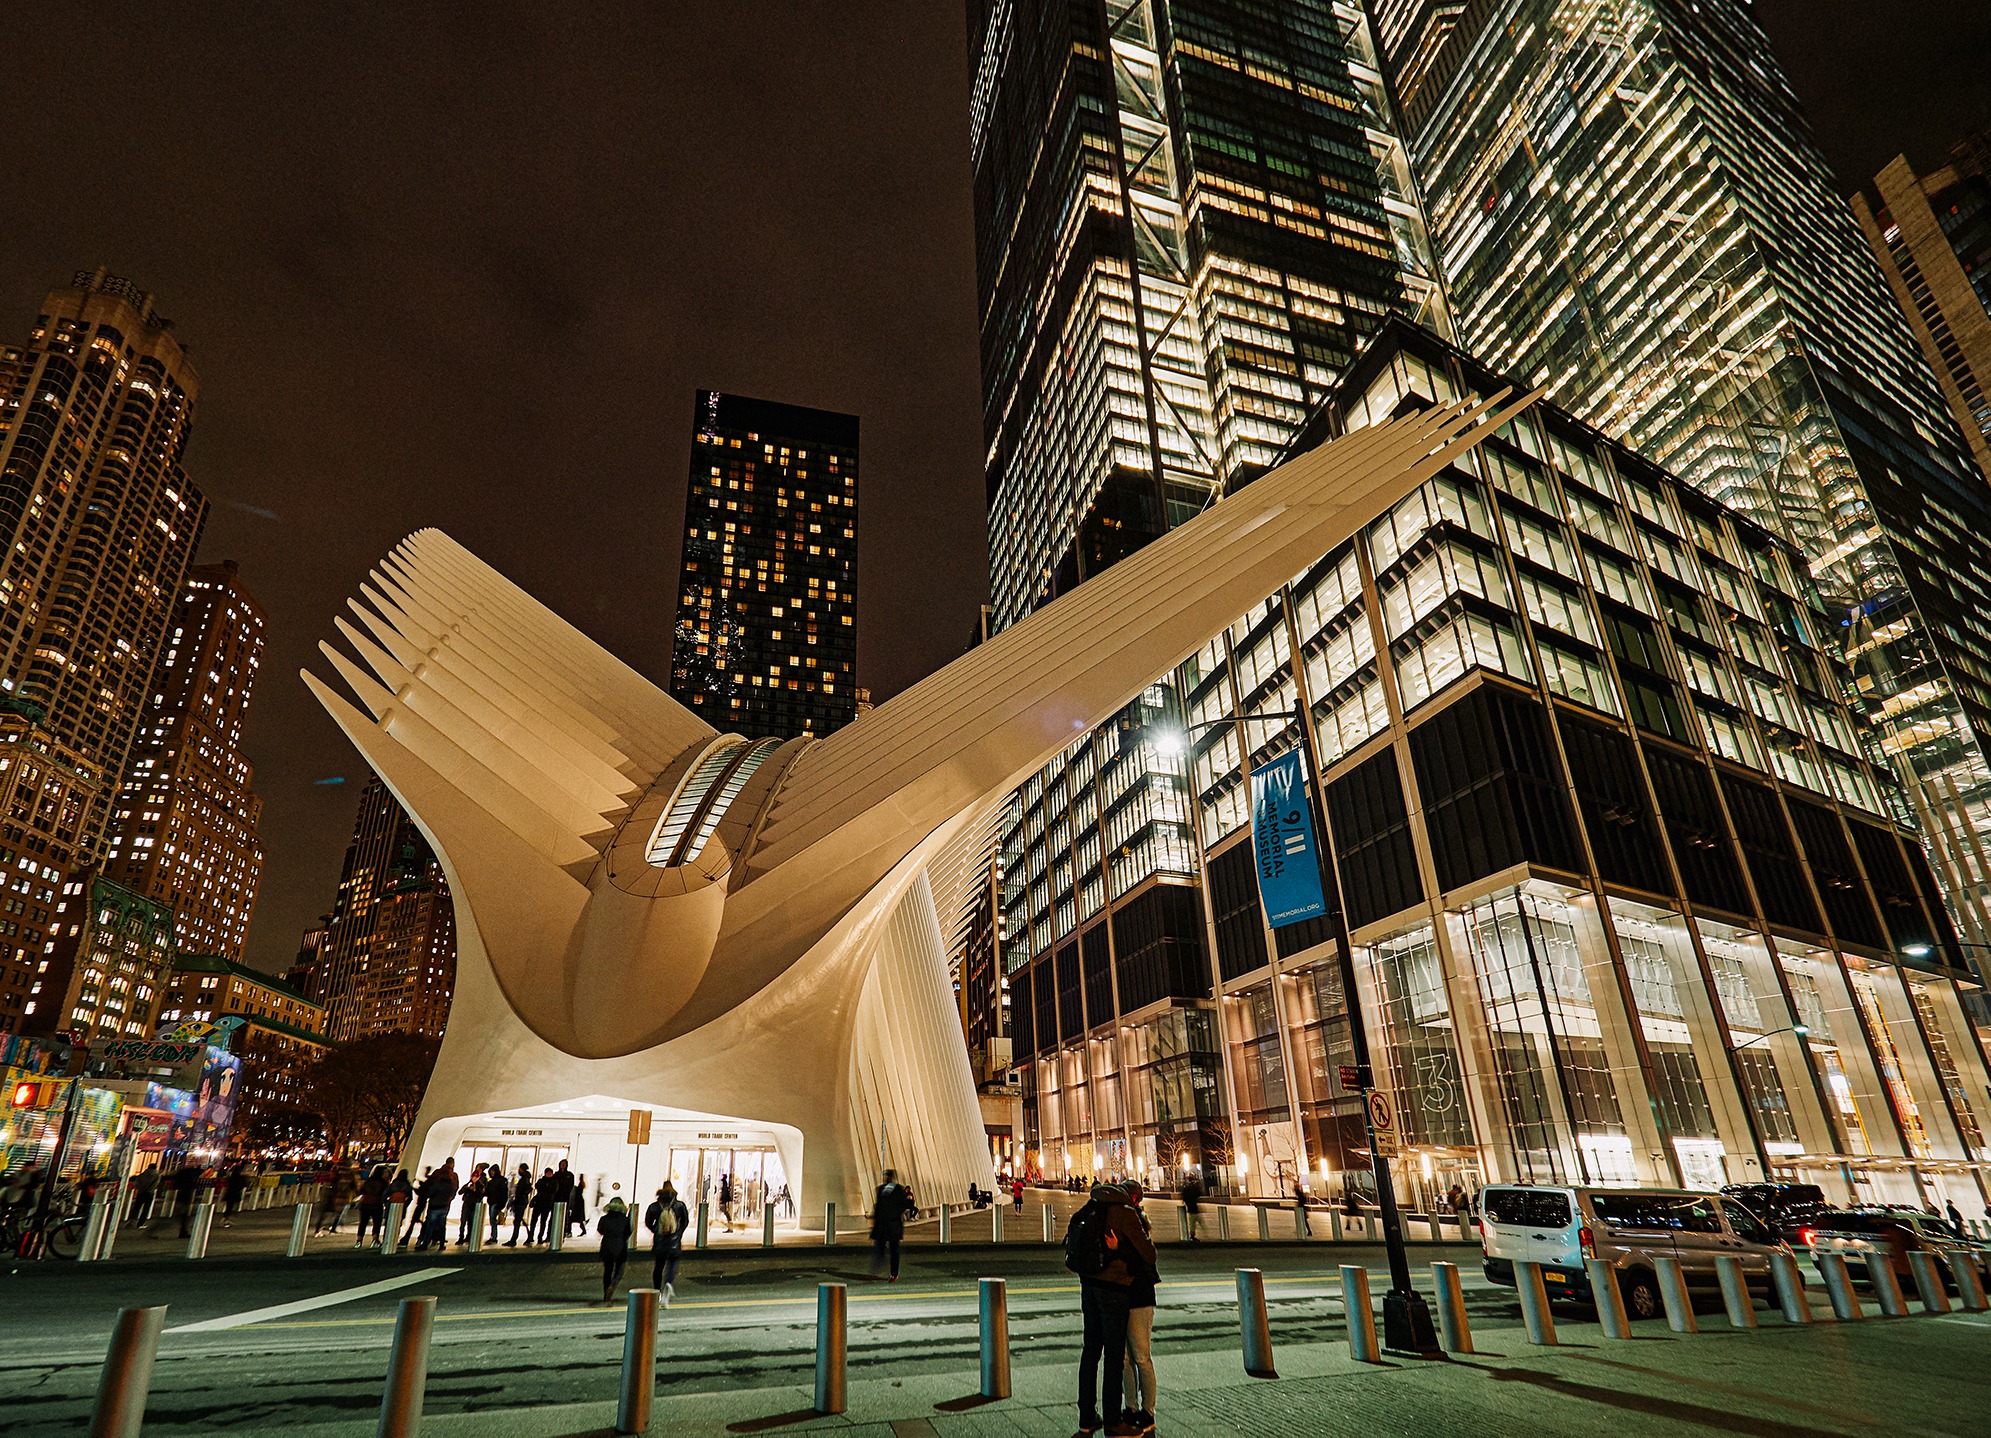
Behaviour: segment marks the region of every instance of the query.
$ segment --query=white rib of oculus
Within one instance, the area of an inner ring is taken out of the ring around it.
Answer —
[[[676,867],[691,862],[705,847],[727,810],[754,772],[781,746],[782,740],[769,737],[752,742],[730,735],[717,743],[697,764],[660,820],[645,851],[646,862],[659,867]]]

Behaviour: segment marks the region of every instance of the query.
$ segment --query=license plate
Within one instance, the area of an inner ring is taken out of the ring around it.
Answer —
[[[1545,1271],[1542,1276],[1547,1283],[1565,1283],[1569,1281],[1567,1275],[1552,1271]]]

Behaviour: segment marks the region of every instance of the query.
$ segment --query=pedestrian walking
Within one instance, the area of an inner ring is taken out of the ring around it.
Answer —
[[[1100,1432],[1105,1412],[1104,1429],[1109,1438],[1135,1438],[1142,1430],[1124,1419],[1123,1388],[1132,1287],[1136,1275],[1155,1262],[1155,1248],[1128,1200],[1128,1191],[1119,1184],[1094,1185],[1087,1200],[1069,1222],[1065,1238],[1065,1266],[1080,1277],[1083,1334],[1078,1381],[1079,1434]]]
[[[337,1233],[345,1209],[353,1200],[356,1187],[352,1171],[342,1166],[331,1173],[319,1200],[318,1213],[314,1223],[314,1233]]]
[[[1187,1216],[1189,1237],[1191,1242],[1200,1242],[1200,1205],[1203,1194],[1203,1187],[1197,1175],[1192,1172],[1186,1174],[1180,1185],[1179,1196]]]
[[[652,1287],[662,1290],[664,1306],[668,1308],[674,1295],[674,1282],[682,1250],[683,1235],[688,1221],[687,1209],[679,1199],[673,1184],[667,1181],[658,1189],[656,1199],[647,1207],[644,1224],[652,1236],[653,1268]]]
[[[246,1162],[238,1162],[228,1172],[223,1188],[224,1204],[223,1227],[232,1226],[232,1219],[238,1213],[243,1196],[249,1181]]]
[[[573,1186],[566,1213],[567,1231],[585,1234],[587,1230],[586,1216],[587,1212],[587,1189],[585,1175],[574,1175]]]
[[[910,1189],[898,1183],[895,1170],[887,1169],[875,1194],[870,1234],[873,1245],[872,1277],[877,1277],[889,1261],[889,1282],[899,1281],[901,1250],[906,1216],[916,1209],[916,1202]]]
[[[1020,1176],[1011,1180],[1011,1186],[1013,1209],[1019,1220],[1024,1211],[1025,1193],[1025,1184]]]
[[[464,1184],[458,1195],[459,1208],[458,1247],[469,1245],[473,1227],[478,1223],[477,1205],[483,1200],[485,1191],[485,1166],[479,1163],[473,1171],[471,1179]]]
[[[551,1214],[558,1186],[555,1170],[549,1166],[533,1185],[531,1205],[531,1224],[528,1230],[527,1246],[550,1239]]]
[[[1953,1200],[1947,1200],[1945,1205],[1948,1220],[1956,1236],[1960,1239],[1967,1238],[1963,1217],[1959,1209]]]
[[[728,1231],[733,1231],[735,1227],[732,1214],[734,1199],[733,1179],[731,1173],[721,1173],[718,1190],[718,1209],[720,1216]]]
[[[135,1227],[142,1228],[149,1222],[158,1181],[157,1169],[147,1168],[139,1172],[131,1181],[133,1197],[130,1219]]]
[[[176,1200],[176,1206],[180,1223],[180,1238],[188,1238],[191,1232],[190,1223],[192,1212],[202,1188],[202,1169],[189,1160],[183,1160],[172,1175],[171,1184]]]
[[[1307,1213],[1308,1194],[1305,1185],[1296,1179],[1293,1185],[1293,1192],[1299,1233],[1303,1237],[1311,1237],[1310,1224]]]
[[[354,1248],[364,1247],[370,1229],[377,1247],[384,1241],[384,1213],[390,1186],[384,1164],[376,1167],[359,1183],[357,1191],[358,1219],[358,1232]]]
[[[1122,1420],[1144,1432],[1155,1428],[1156,1375],[1152,1357],[1152,1339],[1158,1279],[1158,1263],[1150,1259],[1135,1272],[1129,1285],[1129,1301]],[[1152,1246],[1151,1226],[1142,1205],[1144,1192],[1137,1179],[1125,1182],[1129,1202]],[[1130,1272],[1136,1260],[1129,1259]]]
[[[626,1206],[621,1198],[615,1197],[609,1200],[596,1226],[600,1239],[603,1285],[603,1305],[610,1303],[623,1274],[627,1259],[632,1226]]]
[[[508,1205],[510,1194],[509,1182],[501,1166],[497,1164],[491,1164],[487,1168],[483,1185],[483,1200],[487,1206],[490,1228],[489,1242],[496,1244],[499,1238],[500,1223]]]
[[[443,1248],[447,1246],[447,1225],[450,1202],[454,1195],[455,1185],[452,1174],[443,1169],[431,1169],[425,1176],[417,1193],[417,1200],[420,1205],[420,1221],[415,1230],[419,1235],[415,1247],[418,1252],[432,1247]]]
[[[513,1223],[512,1234],[505,1246],[517,1246],[531,1203],[535,1185],[529,1166],[522,1162],[511,1180],[510,1197],[510,1209]],[[529,1243],[531,1233],[527,1230]]]

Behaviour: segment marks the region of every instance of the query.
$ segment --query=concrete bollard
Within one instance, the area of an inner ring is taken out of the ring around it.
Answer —
[[[824,1242],[825,1246],[833,1246],[837,1240],[837,1208],[834,1201],[827,1201],[825,1207]]]
[[[1945,1315],[1952,1310],[1934,1255],[1925,1251],[1914,1251],[1908,1255],[1919,1299],[1925,1312]]]
[[[380,1250],[383,1257],[391,1257],[398,1251],[401,1239],[401,1232],[405,1206],[400,1200],[388,1202],[385,1209]]]
[[[1528,1261],[1516,1261],[1514,1265],[1515,1282],[1530,1343],[1540,1346],[1554,1346],[1559,1342],[1539,1264]]]
[[[1857,1321],[1865,1316],[1857,1296],[1853,1290],[1845,1259],[1842,1253],[1814,1250],[1814,1262],[1826,1286],[1835,1318],[1842,1322]]]
[[[77,1257],[79,1261],[95,1261],[100,1258],[107,1230],[114,1231],[112,1219],[116,1206],[115,1191],[101,1188],[90,1207],[80,1248]]]
[[[563,1201],[552,1204],[548,1237],[548,1251],[554,1253],[563,1252],[566,1234],[568,1205]],[[703,1205],[701,1205],[701,1240],[703,1231],[702,1221]]]
[[[951,1211],[948,1205],[943,1203],[938,1210],[938,1241],[942,1246],[951,1243]]]
[[[139,1438],[166,1305],[121,1309],[106,1357],[88,1431],[89,1438]]]
[[[655,1379],[657,1322],[660,1291],[652,1288],[637,1288],[628,1292],[626,1304],[625,1338],[615,1433],[621,1434],[646,1433],[650,1428]]]
[[[128,1221],[136,1196],[136,1190],[131,1182],[125,1180],[119,1186],[121,1196],[118,1213],[118,1223],[122,1224]]]
[[[488,1204],[481,1199],[473,1204],[467,1250],[471,1254],[481,1253],[484,1245],[484,1237],[488,1224]]]
[[[304,1256],[309,1232],[313,1206],[307,1203],[299,1203],[294,1206],[293,1219],[286,1248],[286,1257],[295,1258]]]
[[[983,1277],[979,1282],[980,1395],[986,1399],[1010,1398],[1012,1390],[1006,1284],[1005,1279]]]
[[[1350,1357],[1357,1362],[1378,1363],[1381,1356],[1377,1338],[1367,1269],[1356,1265],[1342,1265],[1340,1269],[1343,1301],[1347,1320]]]
[[[1271,1242],[1270,1231],[1269,1208],[1263,1204],[1255,1205],[1257,1217],[1258,1239],[1261,1243]]]
[[[156,1193],[154,1209],[151,1218],[156,1219],[170,1218],[176,1214],[178,1194],[177,1190],[162,1188]]]
[[[1964,1311],[1979,1312],[1987,1309],[1985,1290],[1975,1254],[1952,1251],[1945,1261],[1958,1288],[1960,1306]]]
[[[776,1211],[772,1202],[764,1204],[763,1210],[761,1246],[765,1249],[772,1249],[775,1245],[775,1223]]]
[[[1870,1281],[1883,1315],[1887,1317],[1904,1317],[1908,1315],[1907,1303],[1893,1265],[1891,1252],[1883,1250],[1869,1250],[1865,1258]]]
[[[1249,1377],[1276,1378],[1261,1270],[1254,1268],[1236,1269],[1236,1281],[1244,1367]]]
[[[697,1207],[694,1247],[701,1250],[708,1248],[710,1207],[708,1201],[701,1200]]]
[[[425,1394],[429,1344],[433,1326],[436,1300],[433,1296],[417,1296],[400,1300],[376,1438],[412,1438],[419,1432]]]
[[[1801,1270],[1795,1257],[1787,1253],[1773,1253],[1770,1259],[1771,1269],[1784,1319],[1792,1324],[1811,1324],[1813,1317]]]
[[[1040,1209],[1042,1224],[1042,1240],[1047,1244],[1057,1242],[1054,1230],[1054,1216],[1051,1208],[1047,1201]]]
[[[992,1241],[997,1244],[1001,1244],[1004,1240],[1004,1226],[1005,1206],[1001,1201],[991,1203],[992,1235]]]
[[[1670,1329],[1677,1333],[1690,1334],[1698,1332],[1698,1325],[1682,1267],[1678,1259],[1670,1256],[1661,1256],[1654,1259],[1657,1279]]]
[[[1458,1265],[1450,1262],[1433,1262],[1432,1269],[1438,1300],[1438,1316],[1441,1344],[1446,1353],[1469,1354],[1474,1351]]]
[[[1607,1260],[1592,1258],[1585,1261],[1593,1300],[1604,1338],[1627,1340],[1632,1338],[1630,1323],[1624,1304],[1615,1266]]]
[[[846,1411],[847,1286],[842,1283],[826,1282],[819,1285],[814,1411],[821,1414],[840,1414]]]
[[[185,1256],[191,1260],[205,1258],[214,1216],[214,1205],[210,1202],[201,1202],[194,1210],[189,1227],[189,1235]]]
[[[1758,1325],[1752,1296],[1739,1258],[1733,1254],[1716,1255],[1716,1268],[1729,1324],[1736,1329],[1756,1329]]]

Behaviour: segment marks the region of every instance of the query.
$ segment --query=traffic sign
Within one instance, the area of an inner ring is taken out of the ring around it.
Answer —
[[[1361,1089],[1360,1069],[1354,1065],[1340,1065],[1338,1069],[1339,1082],[1342,1089],[1349,1094],[1358,1093]]]
[[[1377,1156],[1393,1156],[1398,1150],[1399,1133],[1396,1126],[1393,1105],[1387,1092],[1372,1089],[1365,1095],[1372,1149]]]
[[[627,1142],[632,1145],[640,1145],[647,1144],[650,1138],[652,1119],[652,1111],[632,1109],[629,1114]]]

